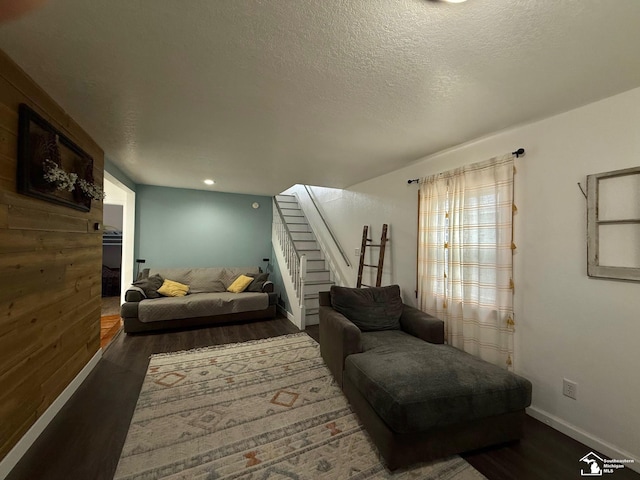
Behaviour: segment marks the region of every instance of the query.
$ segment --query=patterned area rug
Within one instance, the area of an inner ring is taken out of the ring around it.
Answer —
[[[209,480],[232,479],[337,479],[451,479],[460,480],[485,478],[459,456],[391,473],[384,467],[375,448],[321,359],[318,344],[306,334],[301,333],[262,340],[153,356],[145,379],[115,476],[117,480],[166,478]]]

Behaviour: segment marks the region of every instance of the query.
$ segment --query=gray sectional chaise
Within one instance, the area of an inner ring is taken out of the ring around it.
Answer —
[[[272,282],[266,281],[251,291],[233,293],[225,291],[240,274],[257,276],[261,273],[259,267],[210,267],[198,268],[144,269],[140,278],[150,278],[155,275],[190,286],[187,296],[148,298],[143,288],[132,286],[127,291],[125,297],[126,302],[121,306],[121,315],[123,319],[125,332],[130,333],[202,326],[219,323],[270,318],[275,318],[277,298]]]
[[[448,345],[444,345],[444,326],[442,321],[402,303],[399,288],[395,286],[367,289],[351,289],[332,287],[330,292],[320,292],[320,344],[322,357],[385,460],[390,469],[522,438],[525,409],[531,402],[532,384],[527,380]],[[347,316],[353,317],[360,326],[349,320]]]

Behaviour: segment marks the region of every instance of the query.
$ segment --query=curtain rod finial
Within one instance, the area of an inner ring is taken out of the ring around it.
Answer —
[[[409,185],[413,183],[419,183],[419,179],[411,179],[407,181],[407,185],[408,183]]]
[[[518,158],[525,155],[525,149],[523,148],[518,148],[517,150],[512,152],[512,155],[515,155],[517,159]]]

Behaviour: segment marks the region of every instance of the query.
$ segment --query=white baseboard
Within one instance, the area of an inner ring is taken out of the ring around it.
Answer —
[[[640,459],[634,456],[630,453],[595,436],[551,414],[536,407],[530,407],[526,409],[526,413],[536,419],[548,425],[566,435],[586,445],[591,449],[596,450],[605,455],[613,459],[626,459],[633,460],[633,463],[629,463],[624,467],[639,473],[640,473]],[[576,459],[577,466],[579,459]]]
[[[102,349],[99,349],[96,353],[70,383],[39,418],[36,421],[0,463],[0,479],[5,479],[10,472],[57,414],[71,397],[97,364],[102,356]]]
[[[283,315],[287,317],[287,319],[295,325],[297,326],[294,315],[279,305],[277,305],[277,310]]]

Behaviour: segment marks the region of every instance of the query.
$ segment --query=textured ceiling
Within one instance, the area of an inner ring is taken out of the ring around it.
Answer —
[[[49,0],[42,9],[0,26],[0,46],[102,145],[108,158],[139,183],[257,194],[275,194],[297,182],[342,188],[398,168],[424,156],[509,126],[558,113],[640,85],[640,0],[470,0],[462,5],[419,0],[188,0]],[[216,186],[206,187],[202,179],[215,178]]]

